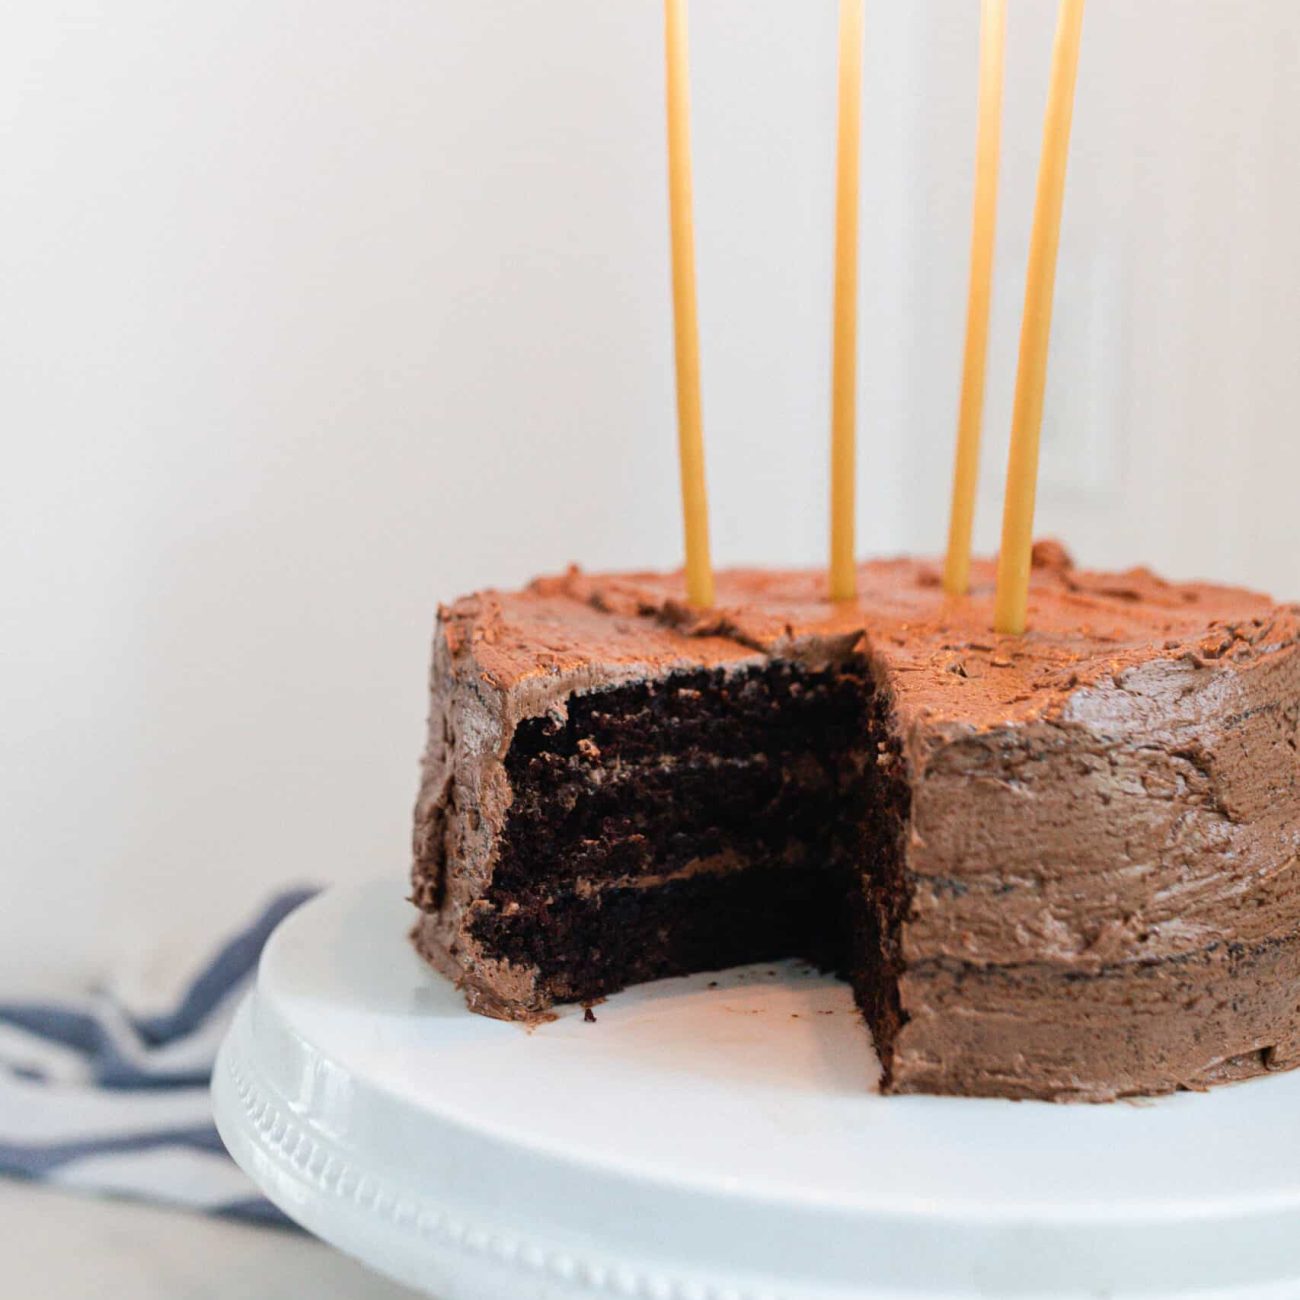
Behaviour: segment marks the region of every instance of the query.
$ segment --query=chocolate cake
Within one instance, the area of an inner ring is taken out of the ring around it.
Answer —
[[[722,572],[715,607],[701,612],[683,604],[680,575],[561,575],[516,593],[482,592],[440,611],[434,650],[430,734],[416,816],[414,879],[418,951],[461,985],[474,1011],[523,1021],[546,1017],[556,1002],[595,1000],[637,981],[784,957],[802,957],[846,975],[877,1043],[886,1091],[1094,1100],[1212,1085],[1300,1062],[1300,610],[1239,589],[1166,583],[1149,572],[1079,572],[1057,545],[1037,547],[1027,636],[992,635],[992,565],[976,564],[970,599],[947,601],[934,564],[907,559],[863,565],[856,602],[828,603],[821,572]]]

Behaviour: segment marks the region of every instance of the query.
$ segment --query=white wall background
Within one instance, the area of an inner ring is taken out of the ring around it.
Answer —
[[[170,933],[173,944],[217,926],[281,881],[403,872],[422,722],[428,633],[437,599],[563,565],[671,565],[678,562],[658,0],[377,0],[231,0],[219,6],[144,0],[24,0],[6,9],[0,63],[0,981],[74,979]],[[1063,248],[1039,524],[1090,561],[1237,579],[1299,595],[1300,89],[1300,12],[1287,0],[1093,0],[1087,19]],[[697,208],[708,452],[717,560],[819,563],[824,545],[835,0],[698,0],[693,9]],[[978,6],[971,0],[869,0],[864,153],[861,550],[938,549],[942,539],[963,318]],[[1024,0],[1012,6],[1001,231],[981,542],[992,547],[1054,4]]]

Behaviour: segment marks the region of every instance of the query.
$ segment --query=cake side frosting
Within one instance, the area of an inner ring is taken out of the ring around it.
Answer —
[[[894,1089],[1094,1098],[1188,1086],[1291,1063],[1296,1054],[1296,950],[1300,894],[1293,878],[1300,831],[1296,744],[1300,691],[1296,609],[1248,592],[1199,584],[1167,584],[1144,570],[1105,575],[1075,571],[1058,547],[1040,546],[1031,592],[1031,633],[1020,639],[991,634],[992,565],[977,565],[970,600],[946,602],[933,564],[905,559],[863,565],[857,602],[829,605],[820,573],[720,573],[716,606],[703,614],[684,605],[677,575],[561,575],[518,593],[485,593],[443,611],[435,655],[433,717],[417,821],[415,882],[423,952],[465,985],[472,1003],[496,1015],[544,1014],[535,972],[480,951],[470,921],[488,900],[496,850],[512,797],[503,762],[520,720],[563,713],[571,696],[701,668],[740,673],[774,661],[817,667],[860,655],[871,664],[910,783],[912,805],[901,851],[908,898],[900,935],[902,1025],[888,1063]]]

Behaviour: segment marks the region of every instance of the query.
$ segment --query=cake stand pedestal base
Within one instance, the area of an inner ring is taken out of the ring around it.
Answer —
[[[323,895],[288,918],[266,948],[257,983],[221,1051],[213,1085],[218,1126],[233,1154],[273,1201],[314,1233],[382,1272],[445,1300],[952,1300],[969,1297],[1279,1297],[1300,1295],[1300,1072],[1148,1103],[1093,1106],[875,1095],[869,1037],[842,983],[790,963],[644,985],[596,1007],[594,1024],[576,1007],[535,1031],[470,1015],[456,990],[421,964],[404,940],[412,917],[395,880]]]

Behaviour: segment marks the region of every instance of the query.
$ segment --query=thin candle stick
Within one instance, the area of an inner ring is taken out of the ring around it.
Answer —
[[[666,70],[668,158],[679,454],[688,600],[693,605],[707,607],[714,602],[714,582],[710,553],[701,407],[699,341],[694,252],[686,0],[665,0]]]
[[[948,545],[943,586],[950,595],[961,596],[968,592],[973,526],[980,454],[996,225],[1006,18],[1006,0],[982,0],[976,158],[966,331]]]
[[[840,0],[835,260],[833,323],[830,536],[829,590],[832,600],[852,599],[856,593],[855,538],[857,306],[859,190],[864,0]]]
[[[1039,449],[1057,259],[1084,6],[1084,0],[1061,0],[1055,43],[1030,246],[1006,486],[994,625],[999,633],[1020,635],[1026,626]]]

